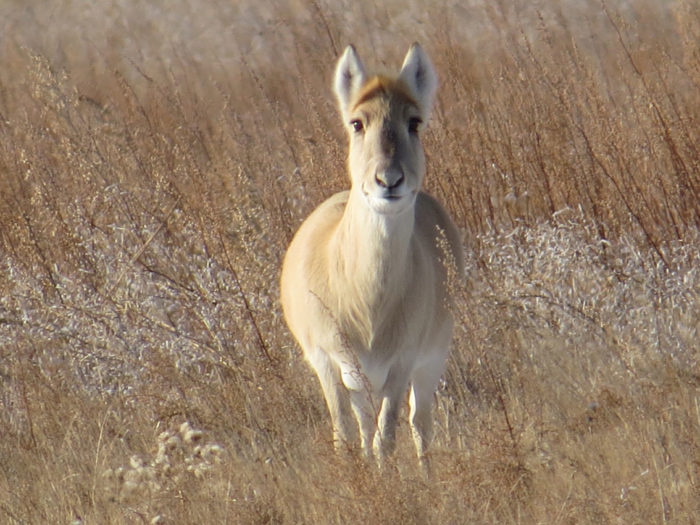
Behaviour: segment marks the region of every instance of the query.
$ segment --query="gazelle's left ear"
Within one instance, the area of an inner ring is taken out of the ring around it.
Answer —
[[[427,55],[418,43],[414,43],[409,50],[405,58],[398,78],[409,88],[419,103],[421,112],[426,121],[430,113],[437,87],[437,77],[432,63]]]

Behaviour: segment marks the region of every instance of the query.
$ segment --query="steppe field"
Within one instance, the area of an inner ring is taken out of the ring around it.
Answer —
[[[387,0],[102,0],[0,0],[0,524],[695,524],[700,522],[700,5],[699,0]],[[305,216],[327,196],[349,186],[345,170],[346,138],[330,87],[335,60],[352,41],[368,66],[395,71],[414,39],[431,55],[441,80],[436,108],[423,140],[429,162],[425,189],[445,203],[462,233],[468,272],[455,286],[457,329],[447,372],[435,397],[436,437],[431,450],[432,477],[423,476],[417,464],[405,416],[400,424],[397,455],[382,471],[352,452],[340,457],[333,453],[330,421],[317,380],[284,324],[278,299],[280,266],[287,244]]]

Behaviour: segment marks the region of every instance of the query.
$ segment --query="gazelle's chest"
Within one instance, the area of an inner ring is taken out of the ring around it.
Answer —
[[[435,295],[429,288],[421,290],[411,287],[401,304],[391,310],[391,314],[369,326],[370,337],[366,340],[362,331],[351,332],[344,338],[349,344],[351,358],[339,363],[342,371],[343,382],[350,389],[365,388],[361,381],[368,381],[374,392],[379,392],[391,377],[409,378],[415,369],[434,358],[444,363],[445,353],[441,350],[447,347],[442,334],[449,333],[451,321],[448,315],[436,315],[435,302]]]
[[[419,351],[435,330],[440,321],[440,315],[436,315],[441,308],[439,301],[439,277],[430,265],[424,264],[418,254],[408,253],[409,260],[402,265],[411,270],[397,280],[390,268],[368,280],[364,275],[356,275],[356,280],[345,283],[344,287],[347,293],[342,293],[337,296],[338,322],[345,340],[358,355],[369,354],[375,355],[380,359],[388,359],[396,353],[409,354]]]

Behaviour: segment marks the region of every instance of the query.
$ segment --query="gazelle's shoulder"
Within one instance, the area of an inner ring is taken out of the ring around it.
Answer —
[[[416,216],[418,221],[426,220],[430,221],[431,219],[439,224],[446,222],[452,223],[448,213],[436,198],[423,191],[420,191],[416,200]]]
[[[426,240],[435,246],[435,241],[438,236],[437,228],[444,233],[445,237],[448,242],[455,257],[460,273],[464,266],[462,248],[461,235],[446,209],[442,206],[438,200],[421,190],[416,200],[416,231]]]
[[[328,237],[340,220],[344,212],[348,200],[349,192],[347,190],[336,193],[328,198],[315,208],[302,224],[296,234],[294,244],[298,245],[302,240],[311,237],[314,242],[319,242]]]
[[[306,222],[310,220],[333,221],[337,221],[342,215],[346,206],[349,196],[349,190],[345,190],[334,194],[321,203],[312,213],[309,217]]]

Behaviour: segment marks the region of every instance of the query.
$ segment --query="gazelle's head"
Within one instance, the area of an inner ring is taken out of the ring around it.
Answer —
[[[413,44],[406,55],[401,71],[396,78],[380,76],[368,76],[353,46],[348,46],[337,64],[334,85],[342,116],[350,137],[349,167],[353,191],[360,191],[367,204],[375,211],[384,214],[399,213],[412,206],[421,187],[425,172],[425,159],[419,135],[429,116],[437,84],[436,76],[430,60],[418,44]]]

